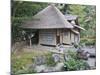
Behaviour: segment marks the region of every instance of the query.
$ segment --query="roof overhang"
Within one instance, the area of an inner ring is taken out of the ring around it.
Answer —
[[[86,30],[82,27],[74,24],[72,24],[73,26],[78,28],[82,30]]]
[[[71,29],[71,31],[78,35],[81,34],[79,32],[73,29]]]

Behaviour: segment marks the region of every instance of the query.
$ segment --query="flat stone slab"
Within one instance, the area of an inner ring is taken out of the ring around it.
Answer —
[[[38,66],[38,64],[35,68],[35,71],[39,72],[37,73],[42,72],[54,72],[61,71],[64,65],[63,63],[60,63],[56,64],[56,65],[52,67],[44,65],[42,65]]]

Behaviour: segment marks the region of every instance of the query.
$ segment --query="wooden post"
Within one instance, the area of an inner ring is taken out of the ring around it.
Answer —
[[[32,42],[30,37],[30,48],[32,46]]]
[[[29,41],[30,47],[32,46],[32,42],[31,38],[34,37],[35,34],[31,34],[27,37],[29,37]]]

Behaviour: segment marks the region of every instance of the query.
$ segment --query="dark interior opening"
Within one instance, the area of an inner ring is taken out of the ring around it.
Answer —
[[[32,44],[38,44],[39,40],[39,32],[38,29],[35,33],[34,37],[31,38],[32,42]]]
[[[60,42],[60,36],[56,36],[56,43],[59,44]]]
[[[56,47],[56,45],[53,45],[41,44],[43,46],[54,47]]]

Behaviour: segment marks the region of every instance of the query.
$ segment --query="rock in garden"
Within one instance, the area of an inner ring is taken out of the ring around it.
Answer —
[[[63,69],[64,63],[59,63],[54,67],[55,71],[61,71]]]
[[[64,60],[67,61],[69,59],[67,54],[64,54]]]
[[[34,61],[36,65],[40,65],[45,64],[46,60],[44,56],[39,56],[35,57]]]
[[[59,62],[61,58],[59,54],[53,54],[52,56],[54,60],[54,62]]]
[[[38,65],[40,66],[36,66],[35,71],[38,72],[43,72],[41,73],[45,72],[45,70],[46,66],[44,65]]]
[[[80,50],[78,51],[77,52],[78,58],[87,60],[89,58],[90,54],[89,52],[85,52],[84,50]]]
[[[54,67],[46,67],[45,70],[45,72],[55,72],[56,71]]]

